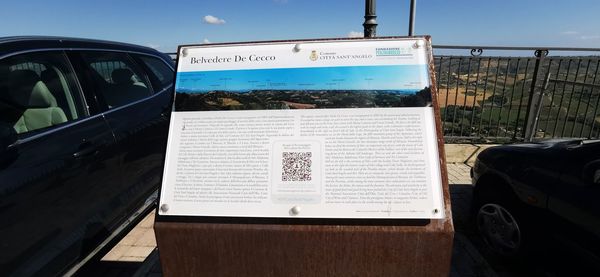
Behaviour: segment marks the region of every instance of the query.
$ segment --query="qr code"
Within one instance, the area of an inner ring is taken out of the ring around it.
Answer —
[[[311,159],[312,155],[312,152],[282,152],[282,181],[311,181],[312,175],[312,168],[311,170],[312,163]]]

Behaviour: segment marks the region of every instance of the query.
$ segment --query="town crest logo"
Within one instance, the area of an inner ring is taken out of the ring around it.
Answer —
[[[319,58],[318,57],[316,50],[312,50],[311,52],[310,59],[311,61],[315,61]]]

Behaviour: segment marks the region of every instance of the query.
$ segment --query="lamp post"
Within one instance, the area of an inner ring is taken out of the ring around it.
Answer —
[[[363,24],[364,28],[364,37],[366,38],[375,37],[376,35],[376,27],[377,27],[375,10],[376,0],[365,0],[365,17],[364,15],[365,20]]]
[[[415,24],[414,24],[416,16],[416,0],[411,0],[410,3],[410,9],[409,28],[408,35],[411,36],[415,35],[414,34],[414,28]]]

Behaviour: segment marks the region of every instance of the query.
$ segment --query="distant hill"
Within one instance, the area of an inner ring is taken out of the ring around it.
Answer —
[[[180,111],[219,110],[249,110],[272,109],[349,108],[388,107],[423,107],[431,104],[431,93],[429,87],[416,91],[387,91],[327,90],[256,90],[244,92],[218,91],[203,93],[191,93],[178,91],[175,100],[175,110]]]

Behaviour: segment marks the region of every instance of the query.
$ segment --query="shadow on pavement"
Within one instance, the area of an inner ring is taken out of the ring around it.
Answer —
[[[133,276],[139,270],[143,263],[141,262],[130,262],[108,261],[94,260],[91,261],[78,271],[74,276],[77,277],[128,277]]]

